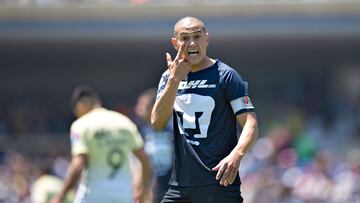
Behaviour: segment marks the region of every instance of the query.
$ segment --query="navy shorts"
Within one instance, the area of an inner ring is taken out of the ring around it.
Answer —
[[[221,185],[206,185],[208,186],[190,187],[183,187],[171,186],[165,194],[161,203],[219,203],[242,203],[243,199],[240,192],[240,185],[231,185],[226,187]]]

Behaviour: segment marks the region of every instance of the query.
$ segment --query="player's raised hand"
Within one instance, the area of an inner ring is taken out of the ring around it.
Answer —
[[[229,155],[219,162],[219,164],[213,168],[212,169],[213,171],[217,171],[216,178],[216,180],[219,180],[219,183],[224,186],[227,186],[233,183],[236,177],[240,164],[241,159],[235,154],[231,154]]]
[[[174,78],[176,81],[180,81],[185,78],[185,76],[189,73],[190,69],[190,64],[186,61],[185,57],[187,49],[187,43],[183,42],[182,42],[177,54],[174,60],[172,60],[171,54],[167,53],[166,54],[167,65],[170,72],[170,77]]]

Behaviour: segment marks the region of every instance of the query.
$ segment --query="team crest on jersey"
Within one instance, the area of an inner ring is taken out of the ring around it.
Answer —
[[[250,99],[248,96],[244,96],[242,99],[244,104],[247,105],[251,104]]]
[[[187,89],[204,88],[214,88],[217,86],[214,84],[206,84],[207,82],[207,80],[193,80],[188,82],[186,81],[181,81],[178,88],[180,90]]]
[[[249,108],[247,107],[252,107],[253,109],[253,105],[251,101],[249,96],[245,96],[241,98],[241,99],[243,106],[244,107]]]

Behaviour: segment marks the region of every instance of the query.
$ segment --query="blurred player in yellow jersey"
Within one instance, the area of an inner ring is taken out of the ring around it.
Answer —
[[[72,96],[72,102],[75,115],[79,118],[71,125],[71,137],[72,159],[66,176],[64,185],[60,193],[53,199],[52,203],[58,203],[63,201],[64,197],[68,191],[76,182],[81,174],[81,180],[76,193],[75,203],[79,202],[110,203],[114,202],[119,203],[128,203],[133,202],[142,203],[145,195],[148,191],[148,187],[151,179],[151,168],[147,157],[143,149],[143,141],[134,123],[125,116],[119,113],[103,108],[99,97],[93,89],[87,86],[80,86],[75,89]],[[129,157],[132,153],[138,158],[142,166],[140,182],[133,188],[131,171],[129,161]]]

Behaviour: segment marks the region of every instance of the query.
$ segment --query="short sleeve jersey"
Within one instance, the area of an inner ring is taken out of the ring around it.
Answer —
[[[125,193],[131,198],[131,187],[132,181],[129,160],[129,156],[133,150],[137,149],[143,146],[143,141],[134,123],[125,116],[119,113],[102,108],[98,108],[93,110],[81,117],[72,124],[71,129],[71,139],[72,155],[86,154],[88,157],[88,164],[87,169],[82,178],[82,184],[86,185],[87,191],[93,191],[85,197],[96,202],[98,197],[101,199],[107,198],[117,200],[116,196],[126,196]],[[123,194],[118,194],[121,190]]]
[[[185,79],[181,81],[179,85],[173,109],[174,134],[175,152],[175,163],[170,184],[176,186],[197,186],[215,184],[219,184],[215,178],[216,172],[211,171],[221,160],[227,156],[236,145],[238,140],[236,116],[245,112],[254,111],[248,92],[248,83],[233,69],[219,60],[217,60],[212,66],[196,72],[190,72]],[[159,83],[157,99],[161,96],[168,80],[169,72],[165,70]],[[240,184],[240,179],[238,174],[234,184]]]

